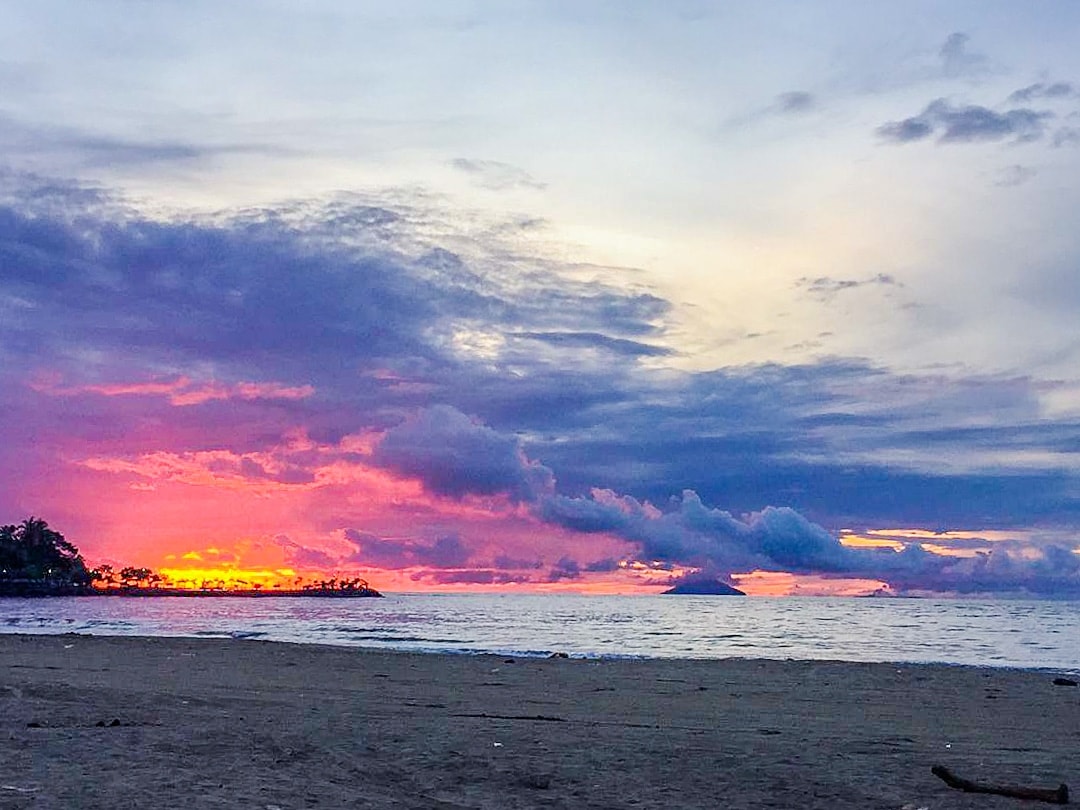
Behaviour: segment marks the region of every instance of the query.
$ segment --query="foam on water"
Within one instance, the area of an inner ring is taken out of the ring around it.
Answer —
[[[433,652],[545,655],[555,650],[577,656],[713,658],[740,657],[926,662],[1025,668],[1048,668],[1080,673],[1080,602],[808,598],[758,598],[485,594],[398,594],[382,599],[90,598],[0,599],[0,633],[15,633],[225,637]]]

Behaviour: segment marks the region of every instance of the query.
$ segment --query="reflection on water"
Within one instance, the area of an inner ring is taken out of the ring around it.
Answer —
[[[1080,602],[894,600],[827,598],[727,598],[707,597],[444,594],[400,594],[381,599],[92,598],[0,599],[0,632],[225,637],[419,651],[543,655],[560,650],[574,655],[708,658],[751,657],[880,661],[919,661],[1080,671]]]

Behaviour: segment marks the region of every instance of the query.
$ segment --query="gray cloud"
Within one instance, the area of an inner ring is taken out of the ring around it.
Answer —
[[[862,279],[838,279],[826,276],[813,278],[805,277],[801,278],[796,282],[796,286],[806,290],[809,294],[824,300],[831,299],[841,292],[874,286],[903,287],[891,274],[880,273],[874,276]]]
[[[162,139],[135,140],[68,127],[27,123],[0,113],[0,145],[4,148],[9,161],[24,159],[28,157],[42,157],[79,167],[92,168],[160,163],[190,162],[238,154],[250,154],[280,157],[291,153],[282,147],[256,143],[198,144]]]
[[[664,356],[674,353],[668,348],[626,339],[614,338],[601,334],[589,332],[522,332],[514,335],[515,338],[532,340],[559,347],[595,350],[628,357]]]
[[[1036,140],[1045,134],[1049,121],[1054,118],[1053,113],[1025,108],[1014,108],[999,112],[980,105],[955,106],[946,99],[938,99],[930,103],[918,116],[887,123],[878,128],[877,133],[882,139],[895,143],[907,143],[923,140],[937,133],[939,143],[958,143],[1009,140],[1020,142]]]
[[[1080,145],[1080,128],[1070,127],[1063,127],[1056,131],[1052,140],[1052,145],[1055,147],[1073,146]]]
[[[1070,82],[1059,81],[1050,83],[1044,82],[1035,83],[1014,91],[1008,98],[1009,103],[1026,103],[1038,99],[1044,99],[1051,100],[1080,98],[1080,90]]]
[[[1031,167],[1014,164],[1004,168],[999,174],[994,184],[1001,187],[1013,187],[1021,185],[1032,179],[1038,174],[1037,170]]]
[[[962,32],[955,32],[950,34],[942,45],[938,54],[943,75],[947,78],[956,78],[978,76],[986,73],[989,67],[989,61],[985,55],[969,51],[968,46],[971,37]]]
[[[817,101],[812,93],[805,91],[788,91],[777,96],[775,107],[776,111],[783,114],[800,114],[813,110],[817,105]]]

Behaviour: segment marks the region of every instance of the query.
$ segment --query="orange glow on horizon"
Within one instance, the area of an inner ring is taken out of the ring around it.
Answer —
[[[839,535],[839,540],[842,545],[854,548],[888,548],[898,552],[904,549],[905,545],[897,540],[875,536],[875,532],[870,532],[864,535],[855,533],[848,530],[842,530]]]
[[[208,568],[183,568],[163,567],[157,571],[163,578],[165,587],[195,590],[202,588],[211,588],[225,590],[266,589],[282,589],[298,587],[310,580],[306,577],[299,577],[296,571],[287,568],[271,569],[218,567]]]
[[[877,537],[946,542],[951,539],[974,540],[982,540],[993,542],[1021,539],[1026,538],[1029,532],[1021,531],[1009,531],[991,530],[975,531],[959,530],[937,531],[918,529],[891,528],[867,530],[866,535]]]
[[[881,591],[888,591],[889,585],[883,581],[861,578],[837,578],[818,575],[757,570],[743,574],[732,574],[735,585],[749,596],[864,596]]]
[[[919,544],[925,551],[942,556],[961,558],[977,558],[990,549],[956,548],[935,543],[924,542]]]

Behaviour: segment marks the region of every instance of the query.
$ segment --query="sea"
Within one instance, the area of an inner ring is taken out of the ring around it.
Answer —
[[[491,594],[388,594],[384,599],[179,597],[0,599],[0,633],[207,637],[437,653],[545,656],[715,659],[750,658],[940,663],[1060,671],[1080,675],[1080,601],[995,600],[991,601],[889,598],[650,596]]]

